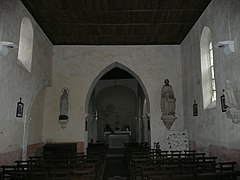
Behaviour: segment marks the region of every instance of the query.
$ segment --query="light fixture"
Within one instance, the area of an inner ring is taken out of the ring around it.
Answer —
[[[235,52],[234,43],[234,41],[223,41],[219,42],[214,46],[218,48],[223,48],[224,52],[226,55],[230,55],[231,53]]]
[[[17,45],[12,42],[4,41],[0,41],[0,55],[3,56],[7,56],[7,55],[9,51],[9,49],[13,49],[18,48]]]

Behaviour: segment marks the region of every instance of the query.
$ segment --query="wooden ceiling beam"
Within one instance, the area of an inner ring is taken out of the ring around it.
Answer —
[[[147,34],[149,35],[144,34],[140,35],[142,34],[134,35],[128,35],[130,34],[122,35],[106,35],[102,34],[104,35],[83,35],[86,37],[92,37],[90,38],[95,37],[113,37],[111,38],[119,37],[117,38],[122,37],[120,38],[125,37],[162,37],[162,35],[160,34],[153,34],[151,35]],[[73,34],[67,35],[63,34],[61,35],[52,35],[51,37],[59,38],[60,37],[75,37],[77,36]],[[171,35],[172,37],[172,34],[169,34],[169,36]],[[164,36],[166,36],[165,34]]]
[[[47,23],[40,23],[40,25],[47,26],[56,26],[60,25],[61,26],[66,26],[64,25],[69,26],[69,25],[78,26],[153,26],[170,25],[190,25],[193,23],[188,23],[184,22],[184,23],[179,22],[175,22],[171,23],[172,22],[162,23],[69,23],[71,22],[67,23],[55,23],[49,22],[51,23],[45,22]]]
[[[203,12],[201,11],[203,10],[194,8],[195,9],[132,9],[126,10],[128,9],[120,10],[80,10],[62,9],[34,9],[34,12],[40,13],[47,12],[54,12],[52,13],[61,12],[67,12],[88,13],[126,13],[149,12],[166,12],[170,11],[174,12],[195,11],[199,12],[197,11]]]
[[[156,44],[154,45],[167,44],[179,44],[190,30],[200,16],[211,0],[41,0],[21,0],[37,22],[49,38],[53,44],[75,44],[98,45],[137,45]]]

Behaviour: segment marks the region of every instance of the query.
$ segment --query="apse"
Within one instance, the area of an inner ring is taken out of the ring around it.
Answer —
[[[124,134],[124,133],[128,135],[128,139],[122,141],[133,142],[142,142],[144,134],[143,135],[144,129],[142,121],[142,116],[144,109],[144,102],[146,98],[142,89],[137,79],[128,72],[118,67],[115,67],[107,72],[100,78],[95,87],[91,95],[89,106],[91,113],[91,117],[88,121],[88,142],[93,143],[102,143],[109,144],[109,139],[108,135]],[[118,141],[120,139],[115,139]]]

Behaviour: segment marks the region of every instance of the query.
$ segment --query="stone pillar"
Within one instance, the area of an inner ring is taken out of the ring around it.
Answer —
[[[148,134],[148,142],[150,146],[151,144],[151,131],[150,118],[150,113],[147,113],[147,120]]]
[[[93,130],[92,128],[93,132],[92,130],[93,134],[93,140],[95,144],[97,140],[98,130],[98,126],[97,125],[98,117],[96,113],[93,117],[92,115],[92,126]]]
[[[84,149],[86,155],[86,149],[88,145],[88,122],[90,115],[89,114],[85,114],[85,131],[83,132],[85,132],[84,136],[85,134],[84,139]]]
[[[27,160],[27,152],[28,136],[29,128],[29,124],[31,120],[31,119],[30,117],[26,115],[24,121],[24,127],[23,138],[22,153],[22,160]]]
[[[143,130],[144,134],[143,132],[144,137],[143,135],[143,140],[144,142],[148,142],[149,140],[148,135],[149,137],[148,128],[148,116],[147,115],[143,115],[141,116],[143,123]]]
[[[138,118],[138,129],[137,127],[138,131],[138,141],[139,143],[142,142],[143,133],[143,129],[142,126],[143,128],[142,118],[140,115]]]
[[[97,138],[98,130],[97,126],[98,116],[94,114],[92,115],[93,114],[88,114],[86,118],[85,117],[85,122],[87,127],[85,127],[85,131],[87,131],[88,141],[88,142],[92,143],[96,143]]]

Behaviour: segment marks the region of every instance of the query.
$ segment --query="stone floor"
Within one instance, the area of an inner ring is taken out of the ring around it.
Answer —
[[[106,155],[106,161],[104,175],[103,179],[106,180],[128,180],[129,178],[129,174],[127,166],[124,155],[124,149],[109,149],[109,151]]]

